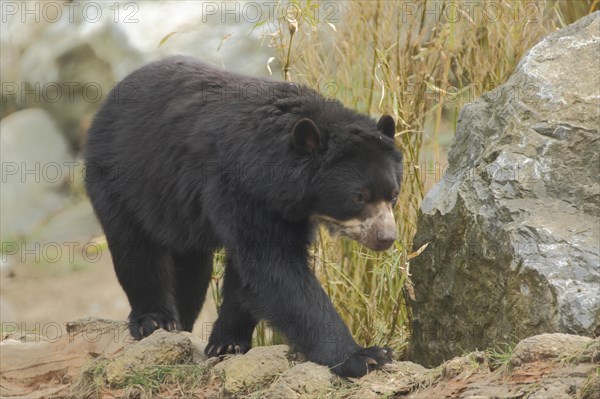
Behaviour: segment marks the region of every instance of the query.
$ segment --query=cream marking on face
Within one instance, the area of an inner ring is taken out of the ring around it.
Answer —
[[[388,202],[379,202],[379,203],[367,205],[361,213],[362,218],[360,217],[344,220],[339,220],[329,216],[323,215],[313,215],[313,220],[317,221],[325,225],[328,230],[333,234],[343,235],[355,240],[370,248],[378,250],[385,249],[391,245],[396,238],[396,226],[391,204]]]

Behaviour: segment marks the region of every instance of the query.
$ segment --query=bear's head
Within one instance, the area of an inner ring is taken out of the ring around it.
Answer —
[[[330,232],[351,238],[371,249],[379,251],[389,249],[393,244],[398,234],[393,212],[399,192],[402,178],[402,154],[394,147],[395,123],[391,116],[384,115],[377,124],[370,118],[353,114],[351,118],[325,117],[316,122],[308,118],[301,119],[295,124],[292,135],[294,145],[298,150],[312,154],[318,166],[318,170],[311,183],[311,220],[325,225]]]

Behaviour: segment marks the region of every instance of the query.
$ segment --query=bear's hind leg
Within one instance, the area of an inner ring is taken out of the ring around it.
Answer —
[[[104,226],[105,233],[109,246],[118,280],[125,291],[132,309],[129,318],[129,329],[132,336],[136,339],[144,338],[159,328],[169,331],[177,330],[181,328],[175,302],[174,292],[175,286],[173,271],[173,262],[168,252],[163,248],[149,240],[141,229],[137,229],[125,219],[114,217],[110,226]],[[115,220],[119,220],[120,224],[115,226]]]
[[[190,252],[183,254],[178,254],[173,256],[176,274],[176,298],[177,306],[183,330],[191,332],[195,321],[196,320],[204,302],[212,273],[213,255],[211,251],[205,251],[201,252]]]
[[[219,310],[219,316],[214,326],[207,346],[205,352],[207,356],[219,356],[227,354],[246,353],[251,347],[252,334],[258,321],[244,308],[245,303],[242,299],[242,284],[237,271],[233,264],[228,260],[225,272],[223,291],[223,302]]]

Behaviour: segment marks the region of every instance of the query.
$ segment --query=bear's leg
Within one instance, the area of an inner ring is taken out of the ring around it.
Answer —
[[[392,361],[393,351],[389,348],[373,347],[363,348],[356,344],[350,332],[336,311],[308,264],[306,250],[296,245],[289,245],[283,240],[278,241],[272,239],[277,245],[266,246],[254,245],[240,245],[232,252],[235,256],[234,265],[244,265],[238,268],[242,283],[240,294],[247,309],[252,309],[252,313],[256,319],[264,319],[277,328],[287,337],[288,341],[302,352],[308,360],[331,367],[332,371],[342,376],[359,377]]]
[[[176,274],[176,288],[175,292],[178,311],[183,330],[191,332],[195,321],[196,320],[204,302],[212,273],[213,253],[206,251],[204,252],[190,252],[183,254],[173,254]]]
[[[245,353],[251,348],[251,341],[253,332],[257,322],[250,313],[242,307],[246,305],[241,299],[240,295],[242,288],[241,280],[236,269],[228,259],[224,278],[223,297],[223,302],[219,310],[219,316],[214,326],[207,346],[205,352],[207,356],[218,356],[226,354]]]
[[[176,307],[174,293],[175,286],[173,272],[173,262],[168,252],[148,239],[143,231],[134,227],[134,223],[118,214],[114,214],[109,225],[104,224],[104,229],[111,253],[117,277],[127,296],[132,309],[129,318],[129,329],[132,336],[136,339],[144,338],[159,328],[169,331],[181,329]]]

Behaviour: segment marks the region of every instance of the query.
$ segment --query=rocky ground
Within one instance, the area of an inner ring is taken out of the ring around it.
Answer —
[[[160,330],[140,342],[133,341],[127,332],[125,323],[99,319],[86,319],[67,324],[65,331],[47,331],[45,337],[33,333],[5,332],[0,347],[0,393],[1,397],[52,398],[139,397],[182,398],[221,398],[226,397],[273,398],[412,398],[416,399],[457,398],[483,399],[488,398],[519,398],[542,399],[576,398],[587,399],[600,398],[600,339],[562,334],[547,334],[530,337],[513,346],[480,352],[473,352],[446,362],[432,370],[410,362],[395,362],[382,370],[352,381],[336,377],[325,367],[304,360],[285,345],[255,348],[244,355],[230,356],[223,359],[206,359],[203,354],[203,344],[194,335],[187,333],[170,333]]]

